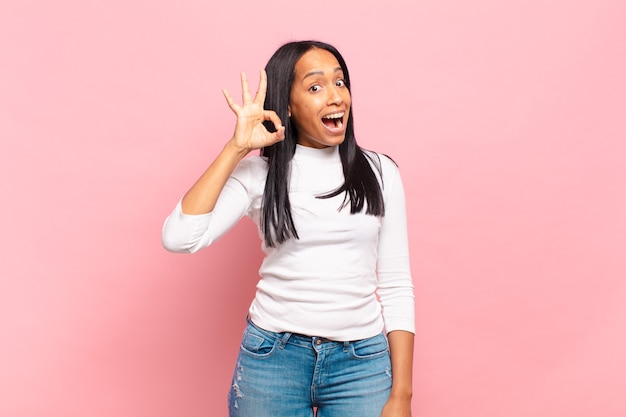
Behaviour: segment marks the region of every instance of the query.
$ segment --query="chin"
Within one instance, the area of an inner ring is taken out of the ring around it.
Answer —
[[[303,146],[315,148],[325,148],[330,147],[337,146],[344,142],[345,138],[345,135],[330,138],[322,140],[310,140],[312,139],[299,141],[297,143]]]
[[[326,140],[327,146],[335,146],[339,145],[344,142],[345,138],[345,134],[343,135],[331,138],[327,141]]]

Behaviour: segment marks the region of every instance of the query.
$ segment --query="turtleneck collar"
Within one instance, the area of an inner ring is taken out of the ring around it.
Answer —
[[[340,161],[339,147],[335,146],[323,148],[316,148],[304,146],[297,144],[293,159],[299,163],[324,163]]]

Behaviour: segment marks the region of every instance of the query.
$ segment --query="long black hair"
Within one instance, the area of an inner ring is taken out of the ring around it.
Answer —
[[[285,127],[285,139],[272,145],[261,149],[261,155],[267,157],[269,166],[262,204],[262,218],[260,223],[266,246],[271,247],[282,243],[290,238],[299,238],[293,221],[288,193],[291,161],[296,150],[297,134],[295,124],[290,121],[288,109],[291,87],[294,80],[294,69],[297,62],[306,52],[314,48],[322,49],[332,53],[337,60],[343,72],[346,87],[350,92],[350,80],[346,63],[337,49],[326,43],[315,41],[299,41],[285,44],[276,51],[267,63],[266,68],[268,82],[264,108],[276,112]],[[381,187],[369,161],[370,156],[357,145],[353,127],[353,113],[350,109],[346,127],[345,139],[338,147],[344,175],[344,182],[341,186],[317,198],[330,198],[345,193],[344,201],[339,210],[350,204],[351,214],[360,213],[365,206],[367,215],[384,216],[384,204]],[[271,122],[264,122],[269,131],[276,131]]]

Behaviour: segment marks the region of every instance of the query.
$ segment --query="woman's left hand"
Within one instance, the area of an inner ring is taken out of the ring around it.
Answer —
[[[411,417],[411,398],[406,399],[397,397],[390,397],[389,399],[383,408],[381,415],[381,417]]]

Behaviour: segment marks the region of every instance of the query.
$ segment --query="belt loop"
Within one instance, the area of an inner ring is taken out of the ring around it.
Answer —
[[[351,342],[349,341],[344,341],[343,344],[343,352],[347,352],[349,351],[349,347]]]
[[[292,333],[289,332],[285,332],[280,342],[279,348],[281,349],[285,349],[284,348],[292,334]]]

